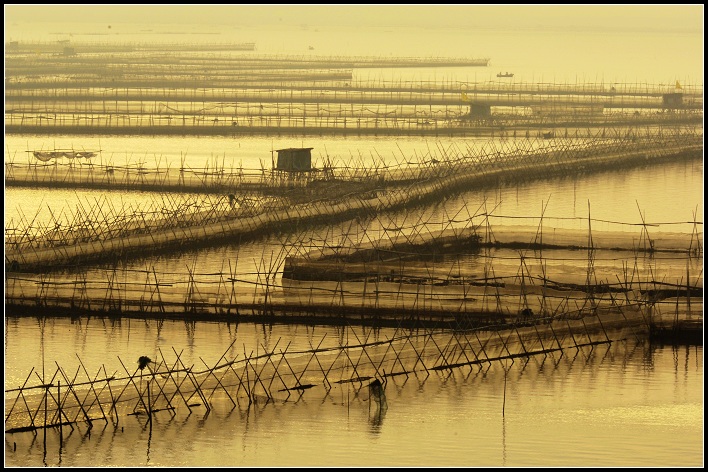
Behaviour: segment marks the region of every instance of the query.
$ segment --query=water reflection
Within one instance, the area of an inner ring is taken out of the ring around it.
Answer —
[[[371,433],[377,434],[381,432],[381,429],[388,407],[386,403],[381,404],[377,404],[372,414],[370,419],[371,425]]]
[[[379,433],[388,407],[385,391],[386,383],[376,378],[368,384],[369,398],[370,421],[372,426],[371,431],[373,433]]]
[[[618,342],[611,345],[590,347],[508,362],[507,369],[499,362],[387,378],[385,388],[377,397],[366,382],[317,386],[297,393],[286,401],[259,399],[247,405],[235,406],[224,397],[213,396],[211,410],[184,408],[156,413],[150,422],[144,414],[93,422],[93,428],[82,422],[62,430],[48,429],[45,434],[19,433],[6,435],[6,465],[96,465],[95,457],[103,457],[101,465],[133,466],[236,465],[339,465],[404,464],[468,465],[470,441],[475,445],[475,464],[492,466],[549,464],[554,465],[697,465],[702,461],[702,347],[668,348],[633,342]],[[608,424],[614,429],[610,437],[606,437]]]

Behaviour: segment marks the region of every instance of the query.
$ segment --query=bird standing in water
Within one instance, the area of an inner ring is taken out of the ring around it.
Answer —
[[[149,357],[145,356],[140,356],[138,360],[138,367],[141,372],[140,377],[140,385],[139,389],[141,393],[142,391],[142,381],[143,377],[142,372],[149,364],[153,362]],[[149,394],[148,396],[148,403],[150,403]],[[150,411],[148,407],[146,407],[146,411]],[[148,383],[148,394],[149,392],[149,381]],[[142,398],[142,393],[141,394],[141,400]]]
[[[138,360],[138,368],[142,371],[148,364],[152,362],[152,361],[149,357],[145,356],[141,356]]]

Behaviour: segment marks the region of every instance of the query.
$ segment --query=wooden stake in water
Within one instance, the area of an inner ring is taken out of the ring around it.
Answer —
[[[46,439],[47,421],[47,417],[48,405],[47,405],[49,393],[49,387],[45,385],[44,398],[44,442],[45,452],[46,450]]]
[[[152,425],[152,407],[151,402],[150,385],[151,381],[149,380],[148,379],[147,386],[147,398],[148,402],[147,403],[148,409],[147,414],[148,412],[148,419],[150,423],[151,427]]]
[[[507,373],[506,358],[505,360],[504,368],[505,372],[504,379],[504,384],[503,403],[502,415],[504,418],[505,412],[505,403],[506,393],[507,377]]]

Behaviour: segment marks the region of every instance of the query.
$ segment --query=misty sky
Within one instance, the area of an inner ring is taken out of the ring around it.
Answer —
[[[205,24],[245,26],[283,24],[288,25],[328,26],[345,25],[426,27],[435,28],[536,28],[540,26],[557,31],[579,29],[590,30],[623,29],[630,31],[670,31],[703,32],[703,5],[445,5],[218,5],[126,5],[5,5],[5,24],[55,22],[64,18],[69,22],[115,23],[190,24],[198,25]]]

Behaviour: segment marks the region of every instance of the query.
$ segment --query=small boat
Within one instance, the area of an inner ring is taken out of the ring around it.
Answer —
[[[498,79],[499,78],[510,78],[514,77],[514,74],[512,73],[506,72],[502,74],[501,72],[497,74]]]

